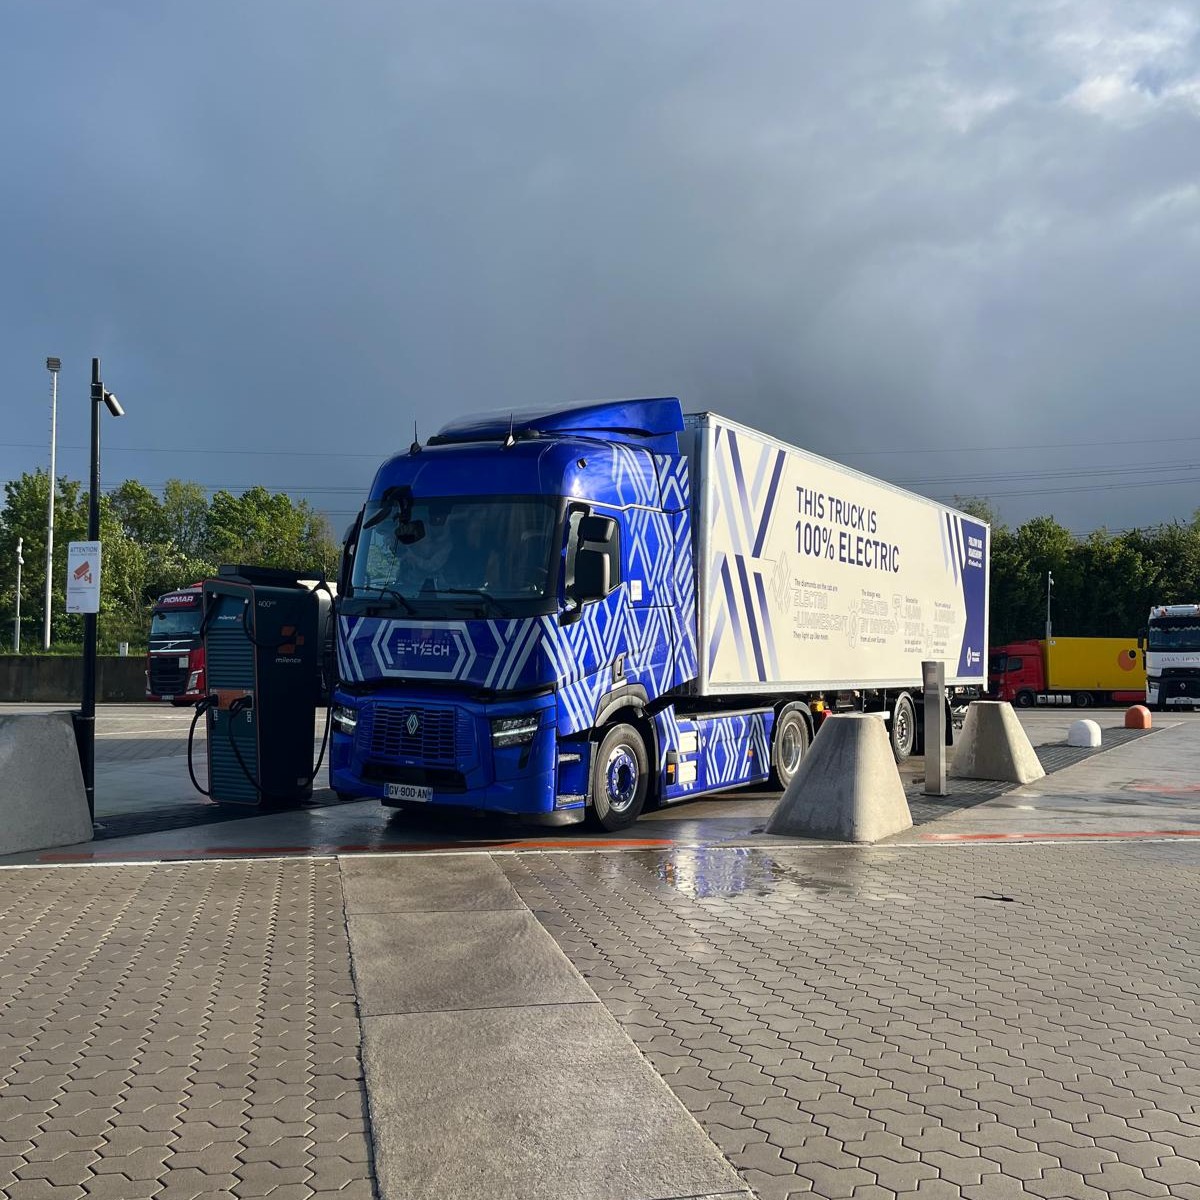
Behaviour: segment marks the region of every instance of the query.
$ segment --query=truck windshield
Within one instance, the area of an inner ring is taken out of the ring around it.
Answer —
[[[1150,623],[1148,633],[1149,649],[1156,651],[1200,651],[1200,622],[1191,618]]]
[[[201,613],[199,606],[193,608],[177,609],[154,612],[150,633],[150,637],[174,637],[195,636],[200,631]]]
[[[559,505],[550,498],[509,496],[424,498],[406,497],[367,504],[352,574],[352,589],[361,600],[395,605],[399,610],[424,616],[458,612],[465,606],[481,609],[483,615],[524,615],[544,611],[557,592]]]

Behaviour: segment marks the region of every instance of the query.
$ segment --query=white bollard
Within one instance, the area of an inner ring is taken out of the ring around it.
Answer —
[[[1088,719],[1082,719],[1074,722],[1069,728],[1067,741],[1069,746],[1092,748],[1100,747],[1102,743],[1102,730],[1096,721]]]

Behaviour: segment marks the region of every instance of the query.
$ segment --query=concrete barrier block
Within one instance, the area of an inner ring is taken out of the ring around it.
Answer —
[[[0,714],[0,854],[18,853],[92,840],[93,833],[70,712],[39,714]]]
[[[1029,783],[1044,776],[1045,772],[1027,736],[1010,704],[996,701],[976,701],[969,706],[967,716],[949,773],[952,778],[991,780],[1016,783]]]
[[[1124,727],[1128,729],[1150,729],[1152,725],[1152,718],[1150,710],[1145,705],[1136,705],[1129,708],[1126,712],[1124,720]]]
[[[825,719],[809,751],[783,795],[765,830],[769,833],[784,836],[818,838],[867,844],[912,827],[912,818],[884,723],[876,717],[841,713]]]
[[[1100,747],[1102,743],[1101,727],[1094,720],[1082,719],[1074,722],[1069,728],[1067,741],[1070,747],[1093,748]]]

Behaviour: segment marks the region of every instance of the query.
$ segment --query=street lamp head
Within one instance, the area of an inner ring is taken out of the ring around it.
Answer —
[[[104,390],[103,396],[104,402],[112,416],[116,417],[120,417],[124,415],[124,410],[113,393]]]
[[[56,357],[46,357],[46,366],[48,370],[54,373],[58,372],[61,367],[61,360]]]
[[[23,547],[23,537],[18,537],[16,548],[16,558],[18,565],[23,565],[24,562],[22,553]]]

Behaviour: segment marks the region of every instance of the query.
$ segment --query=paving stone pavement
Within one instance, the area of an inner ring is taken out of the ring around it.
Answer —
[[[361,1200],[374,1196],[355,1004],[338,866],[334,860],[293,860],[0,871],[0,1195],[9,1200],[132,1200],[267,1196],[280,1200],[320,1197]]]
[[[497,858],[521,895],[685,1104],[763,1200],[803,1197],[856,1200],[1141,1200],[1147,1196],[1200,1200],[1200,870],[1200,846],[1183,841],[1099,845],[841,848],[829,850],[716,849],[581,855],[534,854]]]

